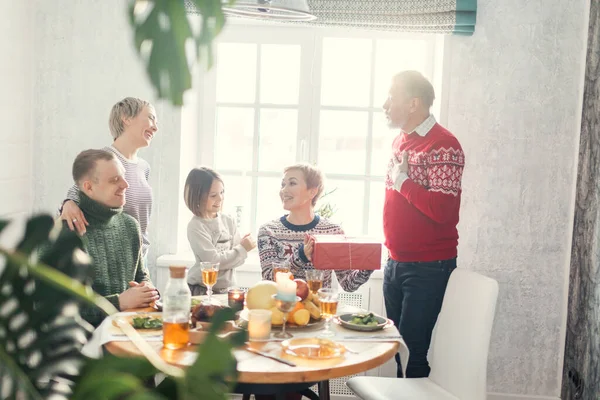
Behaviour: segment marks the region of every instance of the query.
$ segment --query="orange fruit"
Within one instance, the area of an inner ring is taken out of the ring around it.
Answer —
[[[305,309],[301,309],[294,313],[294,317],[293,321],[299,326],[303,326],[307,325],[310,319],[310,315],[309,311]]]
[[[304,304],[302,302],[298,302],[293,309],[289,312],[287,320],[289,322],[294,322],[294,315],[296,312],[305,308]]]

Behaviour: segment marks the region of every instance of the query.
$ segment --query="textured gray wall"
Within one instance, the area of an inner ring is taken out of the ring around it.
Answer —
[[[0,94],[0,120],[2,124],[0,131],[0,188],[0,218],[6,218],[14,221],[0,237],[0,245],[13,246],[22,234],[22,224],[15,222],[24,220],[32,210],[32,174],[31,165],[32,143],[32,119],[33,71],[32,60],[33,56],[32,5],[28,2],[0,1]]]
[[[584,1],[570,2],[567,8],[564,1],[479,0],[478,23],[474,37],[452,37],[448,38],[449,58],[446,73],[448,92],[448,126],[459,138],[467,155],[460,229],[459,261],[461,266],[479,271],[498,279],[501,289],[491,347],[488,378],[489,391],[559,397],[563,353],[567,282],[572,226],[575,173],[583,74],[582,70],[587,22]],[[125,5],[107,1],[37,0],[35,15],[36,85],[34,107],[34,206],[38,209],[54,209],[70,184],[69,173],[70,165],[78,150],[110,144],[106,121],[110,106],[121,97],[130,95],[151,98],[153,94],[130,44],[130,33],[125,16]],[[150,230],[153,244],[150,257],[176,251],[177,204],[181,196],[179,185],[179,159],[181,154],[180,113],[160,103],[157,108],[161,130],[151,147],[141,153],[153,167],[151,181],[156,199]]]
[[[34,111],[34,209],[54,211],[71,184],[70,173],[71,164],[78,152],[84,149],[109,145],[112,141],[108,128],[108,116],[112,105],[124,97],[131,96],[145,98],[155,103],[160,130],[150,147],[141,151],[140,155],[149,161],[152,168],[150,181],[156,198],[149,228],[152,245],[149,256],[151,273],[157,255],[175,251],[177,209],[176,205],[179,195],[179,166],[180,112],[163,103],[154,102],[153,91],[147,80],[141,63],[134,52],[131,39],[132,35],[126,16],[126,2],[55,0],[51,1],[37,0],[35,8],[35,33],[36,73]]]
[[[500,291],[489,357],[488,391],[559,397],[564,339],[566,290],[572,227],[575,175],[580,121],[585,40],[587,29],[586,1],[536,0],[480,0],[475,36],[471,37],[452,37],[450,41],[451,61],[447,72],[450,79],[448,121],[449,128],[459,137],[466,155],[460,227],[459,265],[498,279]]]
[[[598,69],[600,65],[600,1],[595,0],[591,2],[583,109],[579,153],[579,161],[573,242],[571,262],[568,315],[562,399],[600,399],[600,254],[598,250],[600,223],[600,85],[598,79]],[[579,378],[570,379],[574,376]]]

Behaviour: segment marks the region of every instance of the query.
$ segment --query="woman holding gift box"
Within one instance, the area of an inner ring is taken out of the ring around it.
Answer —
[[[284,209],[290,213],[265,224],[259,229],[258,238],[258,245],[263,279],[273,280],[273,263],[284,263],[289,265],[291,272],[295,278],[306,279],[305,271],[315,269],[311,261],[314,247],[314,240],[313,235],[322,234],[344,234],[341,227],[315,214],[314,209],[316,203],[323,191],[323,177],[321,171],[316,167],[306,164],[298,164],[285,168],[280,191],[280,196]],[[373,270],[340,270],[334,272],[343,290],[350,292],[355,291],[368,280]],[[331,270],[324,270],[323,287],[331,287]]]
[[[224,183],[219,174],[210,168],[200,167],[191,170],[186,180],[184,191],[184,199],[187,206],[194,215],[188,225],[187,232],[188,239],[195,256],[196,262],[189,272],[188,281],[193,295],[201,295],[206,294],[206,288],[202,281],[200,262],[212,262],[220,264],[218,277],[213,289],[215,293],[221,293],[233,284],[233,269],[243,264],[247,257],[247,253],[257,246],[250,233],[241,238],[234,220],[230,216],[220,213],[224,198]]]

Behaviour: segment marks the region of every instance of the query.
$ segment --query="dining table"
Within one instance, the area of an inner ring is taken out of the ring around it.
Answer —
[[[242,394],[244,399],[249,399],[251,394],[274,394],[277,399],[284,399],[287,392],[300,392],[310,399],[330,400],[329,380],[362,373],[380,366],[398,354],[403,366],[407,365],[409,354],[408,349],[397,329],[393,324],[389,323],[382,330],[366,332],[346,329],[341,324],[331,321],[331,329],[335,335],[329,339],[344,346],[345,352],[341,358],[322,360],[291,358],[282,352],[282,340],[274,338],[259,342],[247,342],[245,346],[232,350],[237,361],[238,378],[234,392]],[[124,357],[135,357],[143,355],[137,346],[124,335],[113,335],[109,316],[96,330],[88,348],[89,356],[100,356],[96,349],[98,345],[105,352]],[[162,335],[158,334],[154,336],[145,336],[144,339],[163,360],[176,367],[185,368],[193,364],[197,356],[196,345],[192,344],[177,350],[170,350],[163,348]],[[315,338],[323,331],[323,324],[317,324],[317,327],[288,329],[294,338]],[[340,304],[337,314],[350,313],[363,313],[367,310]],[[219,295],[212,295],[213,299],[223,304],[227,303],[226,297]],[[138,309],[129,311],[143,312],[156,311],[151,309]],[[315,385],[318,387],[318,395],[309,389]],[[295,365],[283,364],[287,360]],[[264,355],[257,354],[252,350],[257,350]],[[264,357],[265,353],[273,358]],[[204,296],[197,296],[202,300]]]

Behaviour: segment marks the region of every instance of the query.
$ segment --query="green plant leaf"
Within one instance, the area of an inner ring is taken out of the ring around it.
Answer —
[[[215,333],[221,329],[227,320],[231,319],[234,315],[233,310],[226,308],[215,313],[209,333],[205,340],[198,348],[198,356],[195,362],[187,369],[184,380],[183,395],[185,399],[224,400],[235,384],[237,377],[237,362],[232,352],[236,342],[240,340],[240,335],[232,335],[237,338],[232,340],[230,336],[221,340]],[[242,338],[246,332],[241,332]]]
[[[194,18],[193,14],[187,14],[184,0],[151,0],[143,1],[130,0],[128,12],[130,23],[133,29],[135,48],[145,64],[148,75],[152,84],[157,91],[159,98],[168,98],[175,105],[182,106],[184,92],[192,87],[191,71],[197,62],[205,58],[207,69],[211,68],[213,64],[212,44],[215,38],[221,31],[225,23],[221,0],[188,0],[202,19],[197,30],[192,29],[189,18]]]
[[[8,226],[9,222],[10,221],[6,220],[0,219],[0,234],[3,231],[6,226]]]
[[[146,399],[163,399],[176,398],[170,394],[150,391],[144,384],[145,380],[152,379],[158,371],[144,358],[121,358],[110,355],[97,360],[90,360],[84,371],[71,400],[88,399],[108,400],[117,399],[121,400]]]
[[[3,385],[3,396],[8,392],[8,398],[42,398],[67,399],[78,377],[79,372],[86,360],[80,350],[91,334],[92,327],[80,318],[78,311],[78,301],[70,296],[64,295],[58,288],[84,285],[66,276],[76,270],[89,271],[90,263],[63,262],[59,271],[44,265],[31,263],[31,254],[49,243],[48,235],[53,225],[52,217],[46,215],[33,217],[27,222],[25,234],[18,247],[25,253],[0,249],[0,253],[6,261],[4,267],[0,272],[0,379]],[[57,279],[62,280],[61,284],[55,285],[50,282]],[[70,252],[76,251],[74,246]]]
[[[25,236],[17,246],[17,249],[20,253],[28,255],[34,250],[47,242],[49,234],[54,225],[54,221],[52,217],[48,215],[38,215],[29,219],[26,224]]]
[[[59,290],[58,296],[68,293],[69,297],[74,297],[89,303],[95,305],[103,310],[108,314],[112,314],[118,312],[111,303],[103,297],[95,294],[91,288],[75,280],[56,269],[40,263],[30,263],[26,257],[18,253],[14,253],[0,247],[0,255],[3,255],[8,261],[7,266],[13,266],[4,271],[7,277],[14,277],[19,271],[21,266],[28,268],[28,272],[34,277]],[[82,262],[73,261],[73,264],[82,265]],[[82,270],[78,270],[74,275],[80,275]],[[74,259],[80,259],[76,254]]]

